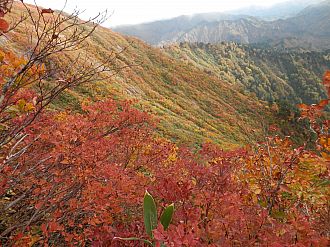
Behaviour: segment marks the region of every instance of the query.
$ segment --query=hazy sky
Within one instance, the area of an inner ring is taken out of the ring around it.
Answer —
[[[109,11],[114,13],[105,25],[108,26],[114,26],[124,24],[134,24],[144,22],[173,17],[185,14],[201,13],[206,12],[220,12],[245,7],[252,5],[267,6],[277,3],[286,1],[284,0],[163,0],[159,1],[155,0],[68,0],[66,11],[69,12],[77,6],[80,9],[86,10],[82,17],[83,18],[87,18],[95,15],[99,12],[107,9]],[[38,5],[49,8],[58,9],[64,5],[65,0],[36,0]],[[33,3],[33,0],[24,0],[28,3]]]

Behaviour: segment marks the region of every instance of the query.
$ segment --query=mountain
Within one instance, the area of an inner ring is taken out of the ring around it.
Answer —
[[[153,45],[156,45],[163,41],[170,40],[174,37],[189,31],[196,26],[202,23],[216,22],[222,20],[235,20],[245,17],[241,15],[235,15],[220,13],[206,13],[204,14],[196,14],[191,16],[187,16],[183,15],[172,19],[166,20],[162,20],[149,23],[140,24],[136,25],[129,25],[119,26],[112,29],[117,32],[118,32],[139,38]]]
[[[253,16],[261,19],[270,21],[280,19],[284,19],[288,18],[293,17],[303,10],[305,8],[312,4],[320,3],[324,0],[290,0],[292,1],[287,1],[275,4],[271,6],[266,7],[256,6],[252,6],[239,9],[226,12],[226,13],[234,15],[242,15]]]
[[[248,143],[263,132],[261,126],[262,122],[261,118],[267,120],[272,118],[272,112],[267,108],[265,103],[258,101],[256,97],[241,93],[237,87],[221,80],[216,75],[210,75],[200,68],[174,58],[158,48],[153,47],[137,39],[123,36],[106,28],[99,27],[79,51],[84,56],[89,57],[91,62],[98,63],[104,58],[108,57],[113,52],[124,51],[117,56],[118,67],[128,67],[109,79],[99,81],[92,84],[87,84],[65,92],[59,97],[52,107],[57,110],[62,110],[69,107],[70,110],[80,111],[80,103],[87,99],[100,100],[107,98],[137,100],[136,107],[149,112],[159,120],[158,130],[159,134],[170,138],[175,141],[191,145],[203,143],[208,140],[217,143],[226,149]],[[9,47],[6,37],[1,39],[1,49],[10,49],[22,54],[26,52],[26,28],[32,28],[26,25],[18,26],[15,32],[11,32],[8,38],[14,42],[14,47]],[[70,53],[63,57],[56,56],[57,61],[45,61],[49,65],[55,62],[61,62],[63,66],[68,66],[74,54]],[[16,7],[10,15],[16,19],[20,13]]]
[[[271,21],[267,21],[253,17],[248,17],[240,15],[235,15],[230,18],[224,18],[216,20],[205,20],[198,23],[193,23],[189,26],[184,24],[184,28],[180,28],[172,29],[170,27],[171,32],[163,32],[163,27],[174,20],[162,21],[162,26],[158,26],[155,32],[151,31],[155,23],[143,24],[137,26],[121,27],[114,29],[116,31],[131,35],[136,36],[154,45],[161,45],[182,42],[193,42],[216,43],[227,41],[232,41],[245,44],[258,43],[270,43],[277,45],[284,42],[288,47],[303,47],[307,49],[326,49],[330,48],[329,38],[330,9],[330,1],[326,1],[307,7],[292,18],[282,19]],[[152,39],[148,38],[153,35]]]
[[[216,75],[222,80],[237,84],[243,87],[246,91],[255,93],[258,98],[264,100],[272,102],[285,100],[293,104],[304,102],[310,104],[316,103],[327,96],[322,85],[320,79],[325,71],[330,68],[330,50],[320,52],[314,51],[279,49],[272,47],[265,47],[253,45],[246,45],[234,43],[211,44],[197,43],[193,44],[185,43],[179,45],[172,45],[164,48],[165,51],[175,58],[196,66],[202,69],[211,75]]]

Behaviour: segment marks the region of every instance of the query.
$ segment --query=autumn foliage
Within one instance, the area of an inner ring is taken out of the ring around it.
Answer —
[[[38,89],[45,87],[43,76],[47,71],[47,66],[39,63],[29,67],[18,77],[14,76],[30,61],[0,49],[0,84],[2,88],[1,101],[0,124],[0,245],[9,246],[133,246],[144,245],[133,241],[122,241],[121,238],[136,237],[150,239],[144,228],[141,203],[147,189],[156,200],[159,216],[168,205],[175,204],[174,218],[167,230],[160,224],[152,233],[157,246],[329,246],[330,216],[329,163],[330,139],[328,133],[329,122],[323,115],[328,99],[322,101],[317,105],[300,105],[301,117],[309,120],[310,128],[317,136],[314,151],[308,150],[305,146],[295,147],[289,137],[270,136],[252,146],[225,152],[213,143],[206,143],[197,151],[176,144],[158,135],[156,130],[157,122],[154,117],[136,108],[135,101],[118,101],[111,99],[96,102],[84,101],[79,112],[49,110],[43,104]],[[329,71],[324,78],[324,87],[330,88]],[[46,9],[41,15],[54,13]],[[7,83],[12,78],[16,78],[14,83]]]

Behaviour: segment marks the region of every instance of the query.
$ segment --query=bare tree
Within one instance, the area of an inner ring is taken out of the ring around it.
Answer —
[[[1,0],[0,3],[0,11],[2,14],[3,15],[9,12],[10,12],[11,6],[12,8],[13,0]]]
[[[113,49],[102,62],[94,62],[80,49],[87,45],[87,40],[94,32],[96,28],[108,18],[107,12],[101,13],[97,16],[86,21],[79,20],[80,11],[76,10],[70,14],[64,13],[64,8],[58,12],[50,9],[41,9],[37,5],[33,6],[20,2],[14,2],[10,0],[0,0],[0,18],[10,18],[9,12],[14,12],[16,7],[23,9],[18,18],[12,20],[10,26],[7,30],[0,30],[0,43],[4,44],[0,50],[0,168],[0,199],[5,198],[10,190],[21,182],[19,177],[9,180],[5,171],[9,168],[15,171],[20,164],[16,160],[29,149],[31,143],[23,145],[26,135],[24,129],[31,125],[50,103],[66,89],[75,87],[85,83],[89,83],[112,76],[125,68],[118,60],[119,55],[124,52],[126,48],[116,53]],[[5,215],[10,208],[21,203],[24,198],[28,196],[31,188],[24,191],[16,191],[6,205],[0,205],[0,211]],[[25,31],[19,35],[25,35],[23,54],[15,54],[11,49],[16,42],[12,37],[21,26]],[[20,227],[25,227],[39,217],[35,214],[27,221],[17,223],[6,229],[1,229],[0,221],[0,239]],[[1,65],[7,66],[6,60],[13,58],[22,62],[13,65],[9,74],[7,70],[1,70]],[[20,97],[20,93],[28,88],[33,88],[34,96],[30,101]],[[60,59],[66,59],[64,67]],[[36,166],[45,161],[41,159]],[[20,121],[12,121],[18,117]]]
[[[61,93],[65,90],[88,82],[92,82],[101,78],[104,79],[115,74],[123,68],[117,61],[118,57],[125,49],[118,53],[111,51],[105,60],[100,63],[96,63],[90,62],[90,58],[79,51],[86,44],[85,42],[93,33],[99,24],[105,21],[108,16],[106,12],[102,13],[95,17],[86,21],[82,21],[78,18],[81,12],[77,10],[68,15],[63,10],[56,12],[50,9],[41,9],[36,6],[32,8],[21,2],[25,10],[20,20],[20,24],[28,22],[31,29],[25,34],[28,42],[27,49],[24,56],[26,62],[14,73],[10,77],[5,79],[0,95],[0,114],[5,113],[7,109],[17,102],[12,100],[23,87],[34,85],[38,94],[34,103],[34,111],[28,115],[21,125],[9,129],[0,133],[0,147],[8,143],[37,117],[43,109],[47,106]],[[1,4],[1,8],[5,9],[6,14],[12,5],[11,1],[7,0],[5,4]],[[37,76],[29,74],[32,68],[38,71],[43,71]],[[65,66],[56,59],[59,57],[67,59]],[[7,116],[0,119],[3,125],[11,119]],[[5,35],[6,42],[11,42],[9,35]],[[52,59],[52,63],[47,63]]]

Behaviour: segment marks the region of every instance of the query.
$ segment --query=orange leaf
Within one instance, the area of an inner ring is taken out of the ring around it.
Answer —
[[[71,227],[73,227],[75,224],[73,220],[71,219],[68,220],[68,225]]]
[[[304,104],[299,104],[297,105],[299,109],[304,110],[308,110],[309,108],[310,107]]]
[[[0,31],[5,32],[9,29],[9,25],[7,21],[1,18],[0,19]]]
[[[64,214],[58,209],[54,212],[53,216],[57,218],[59,218]]]
[[[326,71],[326,72],[323,78],[323,84],[326,86],[330,87],[330,70]]]
[[[48,8],[49,9],[42,9],[41,14],[52,14],[54,11],[52,9]]]
[[[318,105],[323,108],[324,107],[328,105],[329,104],[329,100],[327,99],[328,100],[324,100],[320,101],[320,103]]]

